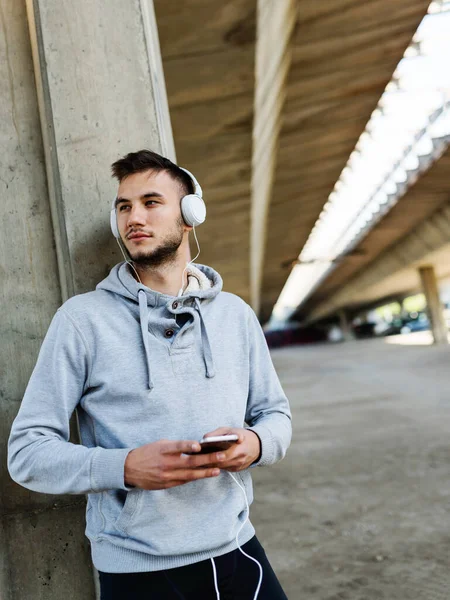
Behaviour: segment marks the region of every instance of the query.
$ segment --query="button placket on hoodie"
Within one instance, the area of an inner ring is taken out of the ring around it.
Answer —
[[[164,318],[162,322],[157,325],[158,334],[160,338],[163,342],[168,344],[169,348],[169,352],[175,341],[180,329],[175,319],[170,317],[168,318]]]
[[[148,327],[149,335],[153,335],[155,337],[161,342],[168,345],[169,353],[181,329],[177,321],[176,317],[180,310],[181,303],[177,303],[178,310],[176,311],[172,309],[174,302],[172,300],[164,305],[165,313],[166,313],[162,319],[152,320],[150,316],[148,323]],[[155,303],[149,302],[149,307],[158,309],[158,301]],[[161,303],[159,303],[159,307],[162,307]]]
[[[188,307],[183,305],[181,302],[176,301],[168,304],[167,309],[170,313],[174,315],[174,321],[176,325],[174,328],[174,335],[170,336],[169,347],[169,354],[173,354],[178,352],[182,352],[191,348],[193,344],[193,335],[191,343],[187,343],[189,336],[193,334],[193,329],[195,322],[195,315],[193,310]],[[189,319],[187,322],[180,326],[177,321],[177,315],[191,315],[193,319]],[[176,308],[174,308],[174,304],[177,304]]]
[[[190,291],[184,297],[176,298],[164,296],[154,292],[142,285],[138,285],[127,271],[125,265],[120,265],[119,270],[124,267],[123,276],[126,282],[137,286],[137,298],[139,306],[139,316],[148,374],[148,390],[153,391],[151,350],[150,334],[167,348],[169,355],[176,352],[182,353],[189,350],[193,345],[195,338],[195,331],[198,327],[201,342],[201,350],[206,378],[215,378],[215,368],[213,355],[203,312],[202,304],[205,300],[205,290],[200,290],[200,294]],[[192,321],[188,320],[181,328],[177,322],[176,317],[182,313],[189,313],[193,316]],[[158,308],[162,309],[165,314],[162,319],[152,318],[150,306],[158,312]],[[216,274],[218,292],[222,284],[220,277]],[[217,296],[217,291],[213,292],[214,286],[211,287],[212,297]],[[124,287],[133,295],[126,285]],[[170,318],[166,316],[168,311]],[[210,301],[211,297],[206,300]]]

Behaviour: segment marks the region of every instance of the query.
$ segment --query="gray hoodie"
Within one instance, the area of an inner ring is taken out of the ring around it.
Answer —
[[[86,527],[95,568],[107,572],[139,572],[179,567],[236,549],[235,536],[246,515],[243,493],[227,473],[164,490],[151,491],[127,487],[124,482],[124,463],[129,450],[160,439],[199,439],[207,432],[221,426],[248,427],[260,436],[262,450],[258,465],[271,465],[283,457],[292,437],[289,406],[273,366],[259,322],[250,307],[237,296],[222,291],[222,278],[212,268],[196,264],[200,277],[197,285],[190,284],[181,297],[166,296],[139,283],[133,278],[126,263],[120,263],[94,291],[71,298],[57,312],[49,328],[9,437],[8,468],[14,481],[32,490],[52,494],[87,494]],[[69,443],[69,418],[76,408],[82,444]],[[253,496],[250,471],[236,473],[251,503]],[[238,535],[241,546],[255,534],[249,520]]]

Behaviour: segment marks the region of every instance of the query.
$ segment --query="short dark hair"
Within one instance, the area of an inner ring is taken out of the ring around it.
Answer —
[[[157,171],[167,171],[174,180],[178,182],[181,188],[183,195],[194,193],[194,185],[189,175],[169,159],[162,156],[148,149],[144,149],[136,152],[129,153],[122,158],[114,162],[111,166],[113,177],[117,178],[119,182],[132,174],[142,172],[149,170]]]

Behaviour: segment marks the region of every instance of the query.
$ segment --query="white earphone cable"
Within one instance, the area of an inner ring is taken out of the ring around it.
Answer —
[[[193,226],[193,230],[194,236],[197,246],[198,252],[196,256],[190,261],[186,264],[186,266],[183,271],[181,279],[181,287],[177,295],[177,296],[181,296],[183,294],[184,280],[184,274],[188,268],[190,264],[191,264],[199,257],[200,253],[200,246],[197,237],[195,229],[195,226]]]
[[[246,517],[239,529],[236,535],[236,543],[240,552],[249,559],[258,565],[260,573],[258,584],[255,593],[253,600],[257,600],[261,586],[263,577],[263,569],[261,563],[253,557],[248,554],[243,550],[239,544],[238,538],[239,534],[249,519],[249,506],[246,492],[244,488],[231,473],[232,472],[226,471],[242,491],[244,495],[246,507]],[[216,594],[217,596],[217,600],[220,600],[220,593],[218,588],[217,573],[215,564],[213,558],[211,558],[213,569],[213,574]]]
[[[132,268],[136,275],[139,282],[142,284],[142,282],[137,271],[131,261],[128,259],[127,258],[120,243],[118,238],[115,238],[118,244],[124,258],[127,263]]]
[[[260,572],[260,576],[253,600],[257,600],[260,589],[262,583],[263,575],[263,569],[260,563],[253,557],[248,554],[241,548],[239,544],[238,539],[239,534],[246,523],[249,519],[249,506],[246,492],[244,488],[231,473],[227,471],[230,476],[242,491],[244,495],[246,505],[246,509],[247,513],[246,518],[239,529],[236,535],[236,542],[239,549],[242,554],[257,564]]]
[[[214,559],[215,558],[212,558],[210,559],[212,564],[213,572],[214,583],[217,600],[220,600],[220,593],[218,587],[217,573],[215,564]]]

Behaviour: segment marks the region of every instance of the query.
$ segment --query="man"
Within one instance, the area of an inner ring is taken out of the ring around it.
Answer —
[[[111,168],[120,185],[110,220],[114,234],[119,236],[131,260],[115,266],[93,292],[72,297],[57,311],[45,339],[9,439],[8,466],[13,480],[34,491],[55,494],[88,494],[86,534],[90,540],[93,562],[100,574],[101,600],[210,599],[220,598],[274,600],[286,598],[248,519],[248,506],[253,496],[249,466],[273,464],[284,456],[291,439],[290,409],[275,372],[260,326],[251,308],[237,296],[222,291],[222,279],[211,267],[189,264],[189,233],[193,228],[186,205],[194,192],[202,193],[194,178],[167,159],[145,149],[115,162]],[[239,440],[225,451],[200,454],[199,440],[205,435],[236,434]],[[82,444],[69,443],[69,418],[76,408]]]

